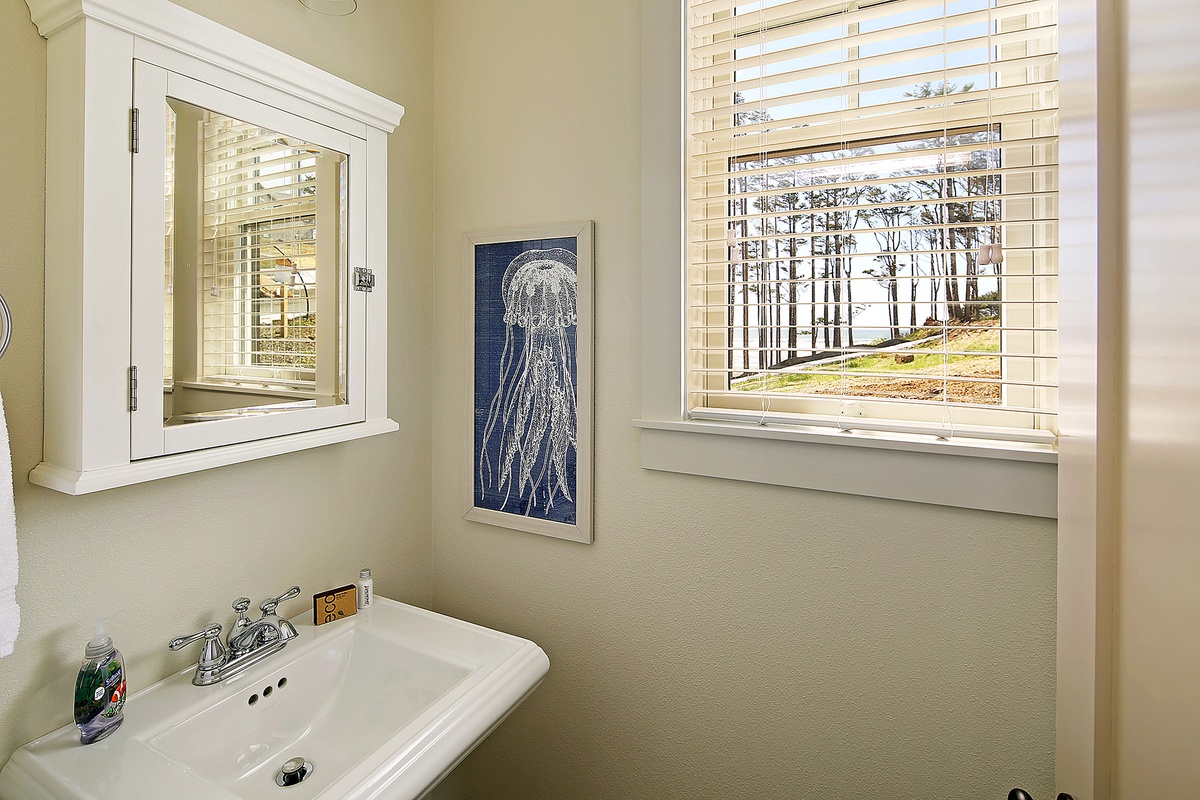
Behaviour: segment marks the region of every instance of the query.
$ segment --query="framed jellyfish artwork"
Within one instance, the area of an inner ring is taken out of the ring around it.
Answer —
[[[470,470],[466,519],[586,543],[592,539],[593,345],[593,221],[467,234],[468,293],[473,327],[469,400],[472,411],[465,463]]]

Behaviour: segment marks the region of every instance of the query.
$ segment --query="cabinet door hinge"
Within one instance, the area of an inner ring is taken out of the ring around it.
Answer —
[[[138,383],[136,366],[130,366],[129,371],[129,410],[135,413],[138,409],[138,400],[137,389]]]
[[[139,122],[140,110],[135,107],[131,109],[131,138],[130,145],[132,153],[139,153],[140,149],[140,139]]]

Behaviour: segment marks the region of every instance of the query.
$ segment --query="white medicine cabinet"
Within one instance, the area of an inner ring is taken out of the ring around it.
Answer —
[[[47,123],[46,336],[44,460],[31,474],[31,482],[72,494],[80,494],[397,430],[386,411],[386,141],[404,113],[401,106],[163,0],[27,0],[34,21],[49,41]]]

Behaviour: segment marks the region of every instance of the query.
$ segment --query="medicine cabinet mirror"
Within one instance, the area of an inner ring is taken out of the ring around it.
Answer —
[[[256,438],[361,421],[364,413],[362,370],[347,369],[346,352],[361,350],[365,326],[363,302],[352,303],[346,264],[361,260],[362,232],[351,229],[349,207],[361,208],[361,140],[143,62],[134,63],[135,106],[139,109],[139,152],[134,159],[134,261],[133,340],[138,386],[131,458],[140,459]]]
[[[64,23],[60,0],[27,0],[35,22],[51,42],[48,74],[47,297],[45,460],[30,476],[34,483],[76,494],[392,431],[399,427],[386,416],[386,137],[399,121],[402,107],[163,0],[110,0],[73,6]]]

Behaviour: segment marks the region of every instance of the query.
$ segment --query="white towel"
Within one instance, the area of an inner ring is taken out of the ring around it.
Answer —
[[[18,579],[18,564],[12,463],[7,425],[4,416],[3,401],[0,397],[0,659],[13,652],[20,625],[20,610],[16,601],[15,592]]]

